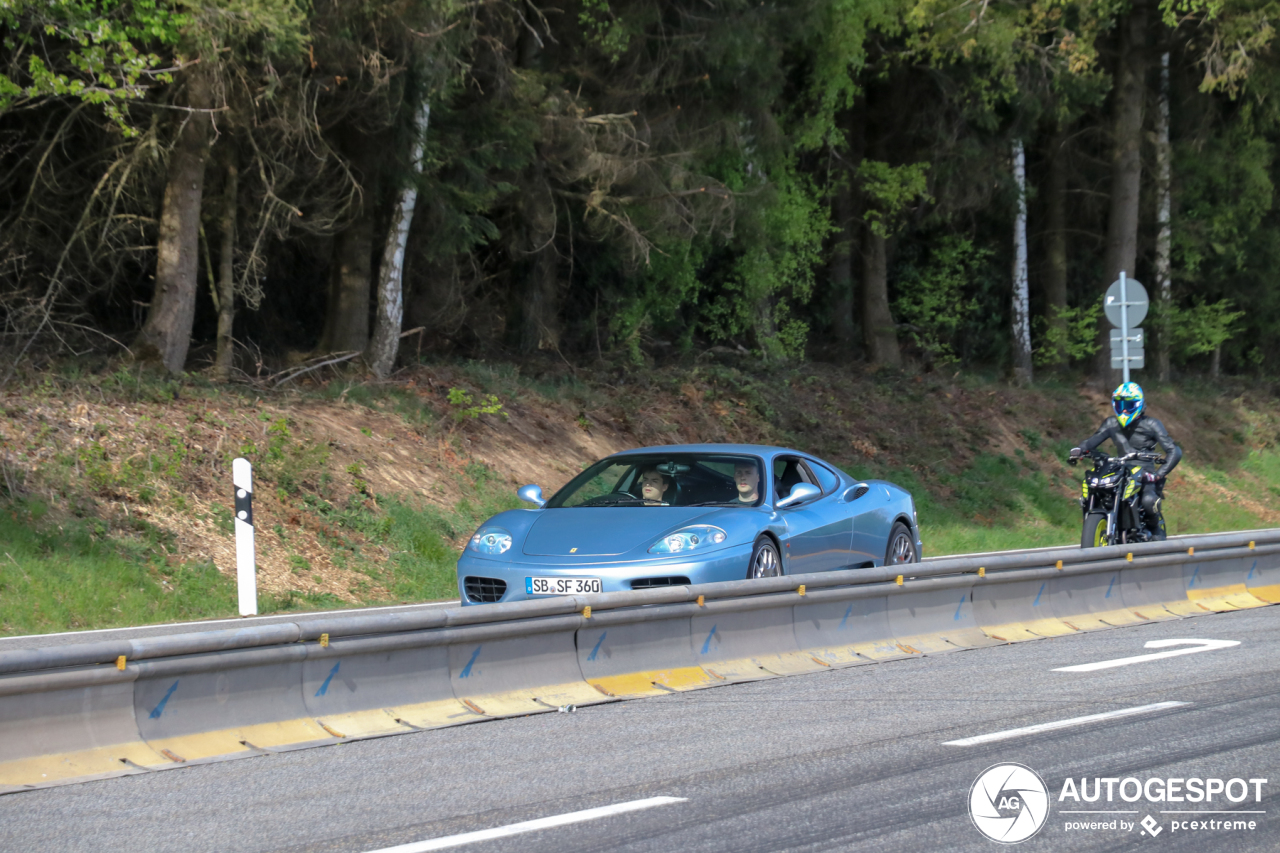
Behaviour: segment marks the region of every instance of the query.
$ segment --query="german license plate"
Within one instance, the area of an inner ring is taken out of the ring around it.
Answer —
[[[602,580],[598,578],[566,577],[526,577],[526,595],[570,595],[602,592]]]

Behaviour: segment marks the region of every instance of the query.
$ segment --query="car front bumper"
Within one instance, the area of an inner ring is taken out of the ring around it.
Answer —
[[[457,582],[462,605],[516,601],[552,597],[545,595],[531,595],[526,592],[526,579],[533,577],[565,577],[600,578],[603,592],[629,591],[633,589],[676,584],[669,579],[686,577],[691,584],[745,579],[753,546],[741,545],[714,551],[693,559],[684,555],[638,561],[593,562],[585,561],[567,563],[561,558],[532,558],[521,555],[515,560],[490,559],[466,551],[457,563]],[[468,592],[467,578],[485,579],[489,593],[481,600],[475,600]],[[501,596],[494,599],[495,580],[503,585]]]

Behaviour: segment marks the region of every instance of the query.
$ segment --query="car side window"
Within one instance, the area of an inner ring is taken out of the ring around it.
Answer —
[[[792,487],[798,483],[805,482],[818,485],[808,468],[801,460],[795,457],[776,457],[773,468],[774,476],[774,486],[777,500],[789,496]]]
[[[833,472],[822,465],[810,461],[807,466],[813,474],[822,490],[823,494],[828,494],[835,490],[840,484],[840,478]]]

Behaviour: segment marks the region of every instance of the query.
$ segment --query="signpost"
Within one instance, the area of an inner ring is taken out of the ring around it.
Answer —
[[[1136,280],[1128,279],[1122,270],[1118,280],[1110,285],[1104,297],[1104,311],[1108,319],[1117,329],[1110,334],[1111,354],[1111,368],[1123,370],[1123,382],[1130,382],[1130,369],[1141,369],[1145,366],[1144,347],[1144,334],[1139,325],[1146,316],[1149,308],[1149,299],[1144,286]]]

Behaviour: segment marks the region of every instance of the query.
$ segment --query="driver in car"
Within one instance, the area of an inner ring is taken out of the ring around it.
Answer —
[[[740,461],[735,463],[734,473],[738,496],[738,502],[746,504],[755,504],[759,499],[759,468],[755,463],[748,461]]]
[[[670,485],[669,479],[654,468],[648,468],[641,471],[639,482],[641,491],[640,498],[644,500],[647,505],[665,505],[664,497],[669,489]]]

